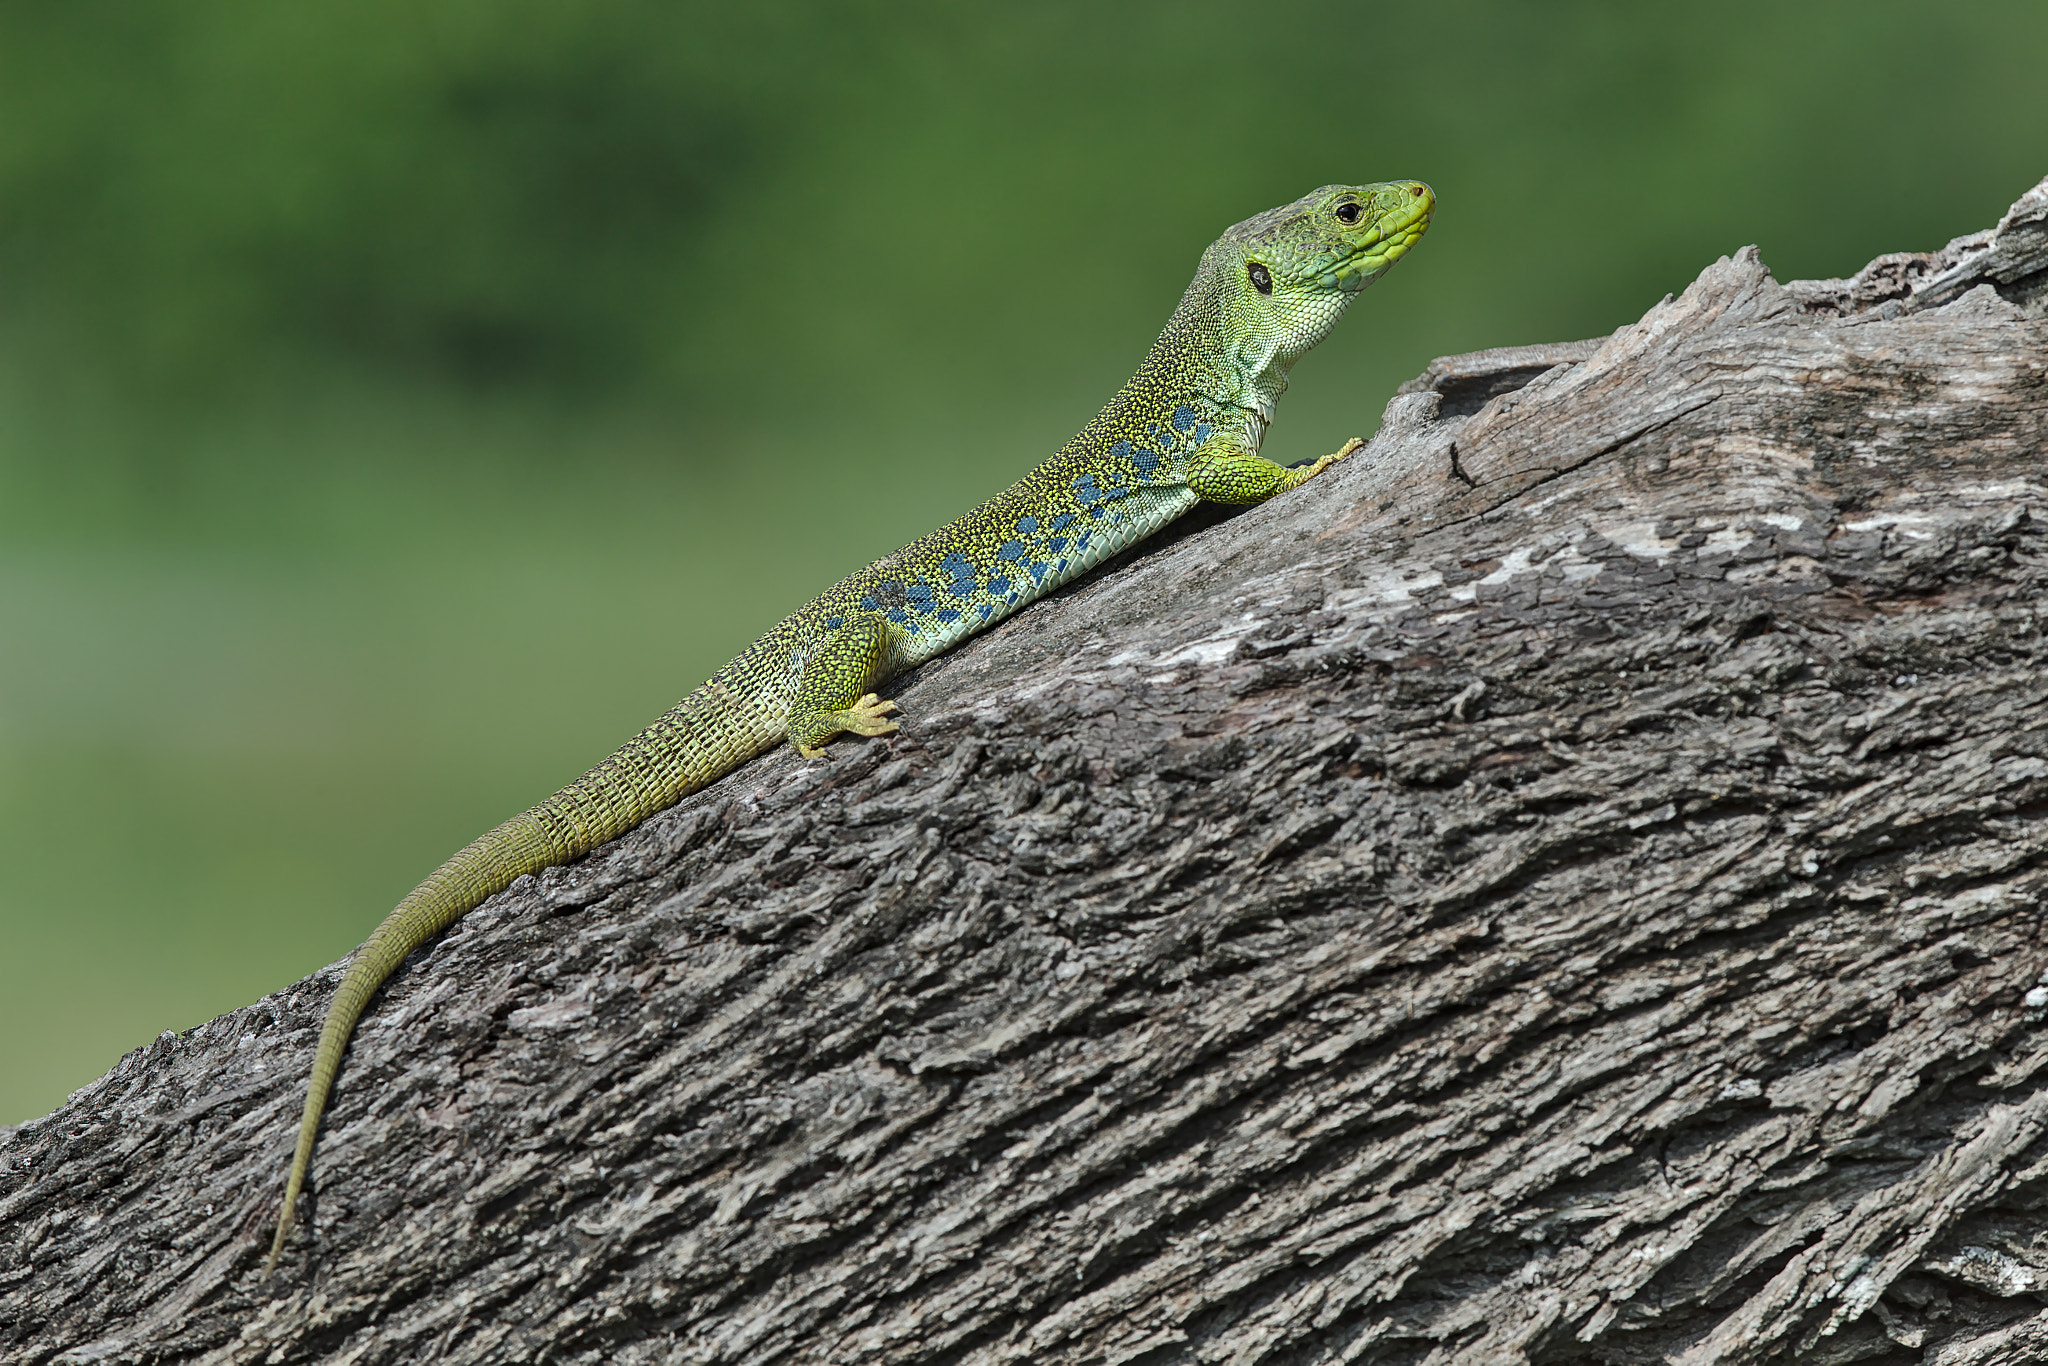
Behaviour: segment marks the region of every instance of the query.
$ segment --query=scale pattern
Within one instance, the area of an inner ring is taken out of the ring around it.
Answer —
[[[973,511],[841,581],[777,625],[716,675],[575,783],[485,834],[449,859],[395,908],[355,955],[323,1022],[277,1230],[263,1276],[276,1267],[309,1166],[322,1113],[349,1036],[370,998],[410,952],[518,877],[575,859],[786,739],[810,756],[838,733],[885,734],[894,705],[868,691],[893,675],[938,654],[1149,535],[1200,500],[1252,503],[1294,487],[1355,448],[1358,442],[1303,469],[1282,469],[1257,453],[1290,367],[1329,332],[1353,298],[1420,239],[1435,209],[1434,193],[1419,181],[1360,186],[1330,186],[1237,225],[1205,251],[1193,281],[1136,373],[1093,420],[1052,458]]]

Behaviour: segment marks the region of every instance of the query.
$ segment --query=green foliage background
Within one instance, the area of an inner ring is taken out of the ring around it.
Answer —
[[[1370,430],[1391,387],[1443,352],[1601,333],[1633,319],[1717,256],[1754,241],[1781,278],[1832,274],[1987,225],[2048,167],[2048,6],[1981,3],[1434,3],[749,4],[183,0],[178,6],[0,1],[0,1122],[43,1113],[130,1048],[256,998],[345,953],[440,856],[582,770],[817,587],[971,505],[1053,450],[1119,383],[1173,304],[1202,246],[1231,222],[1329,181],[1422,176],[1442,197],[1431,236],[1300,370],[1268,451],[1290,461]]]

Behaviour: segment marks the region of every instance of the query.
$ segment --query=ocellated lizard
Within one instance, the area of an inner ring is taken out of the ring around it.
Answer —
[[[812,758],[839,732],[871,737],[896,731],[896,705],[873,692],[880,683],[941,653],[1157,530],[1199,501],[1257,503],[1315,476],[1362,444],[1356,440],[1302,468],[1283,468],[1257,453],[1292,364],[1328,334],[1353,298],[1411,248],[1429,226],[1436,198],[1423,182],[1323,187],[1234,226],[1204,252],[1194,279],[1136,373],[1086,427],[1045,463],[967,515],[849,576],[778,624],[727,666],[591,771],[544,802],[489,831],[450,858],[401,901],[356,953],[332,1001],[320,1035],[279,1223],[263,1276],[271,1275],[292,1223],[325,1103],[348,1039],[367,1002],[410,952],[523,874],[570,862],[785,740]]]

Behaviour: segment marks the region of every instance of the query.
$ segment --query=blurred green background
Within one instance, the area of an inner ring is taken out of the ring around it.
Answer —
[[[1203,245],[1231,222],[1329,181],[1424,177],[1442,202],[1432,234],[1299,371],[1267,450],[1287,462],[1370,431],[1391,388],[1443,352],[1598,334],[1630,321],[1717,256],[1754,241],[1781,278],[1848,273],[1879,251],[1931,248],[1994,219],[2048,168],[2048,5],[1752,2],[1681,8],[1610,4],[750,4],[186,0],[163,5],[0,2],[0,1123],[41,1114],[137,1044],[250,1001],[345,953],[445,853],[583,770],[809,593],[988,495],[1059,445],[1120,382],[1172,307]]]

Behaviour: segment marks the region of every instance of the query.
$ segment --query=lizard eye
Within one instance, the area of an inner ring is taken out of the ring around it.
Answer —
[[[1256,290],[1263,295],[1271,295],[1273,288],[1272,280],[1268,270],[1262,263],[1252,262],[1248,266],[1249,277]]]
[[[1335,210],[1335,214],[1339,221],[1347,225],[1356,224],[1362,216],[1362,212],[1358,204],[1351,202],[1346,202],[1339,205]]]

